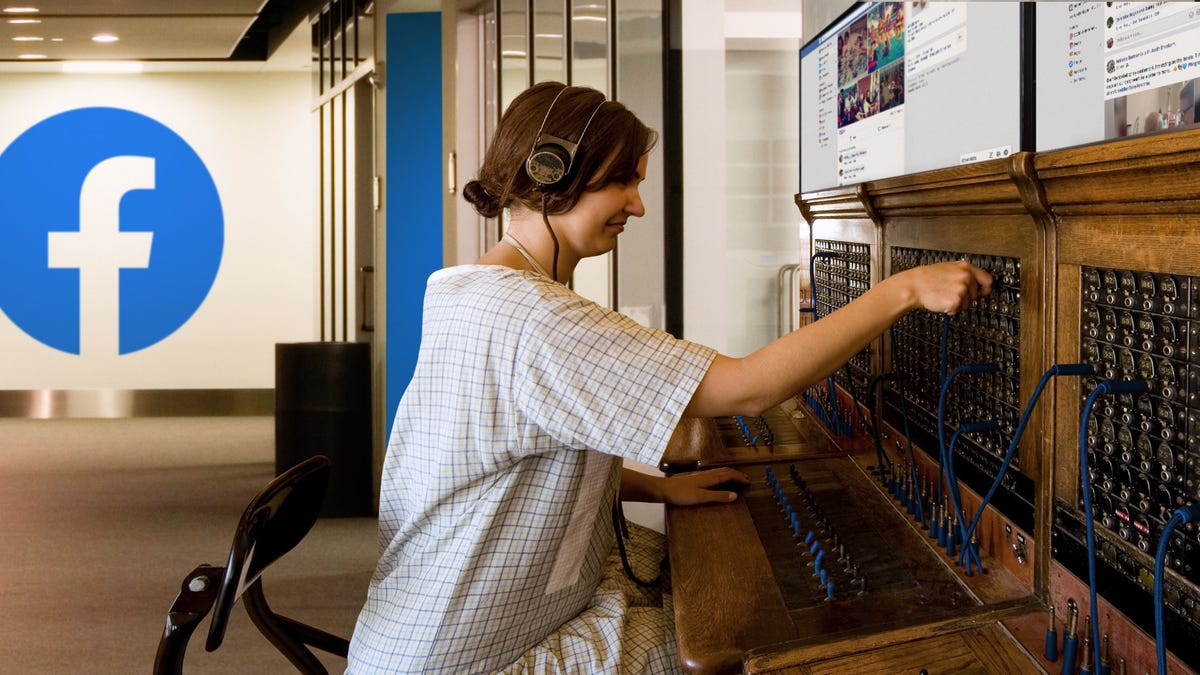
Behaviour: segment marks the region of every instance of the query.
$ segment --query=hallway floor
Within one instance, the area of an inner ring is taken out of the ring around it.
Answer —
[[[268,418],[163,418],[124,420],[0,420],[0,671],[30,674],[150,672],[166,615],[185,575],[202,562],[224,566],[236,522],[249,499],[273,477],[274,421]],[[346,637],[350,635],[377,557],[375,518],[322,518],[299,546],[264,575],[266,597],[276,611]],[[211,654],[203,649],[209,620],[205,618],[193,636],[185,663],[185,673],[295,673],[288,662],[256,631],[240,605],[235,607],[223,647]],[[325,657],[331,672],[342,672],[344,659]]]

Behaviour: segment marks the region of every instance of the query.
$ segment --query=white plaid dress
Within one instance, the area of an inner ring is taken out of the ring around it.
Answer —
[[[443,672],[627,672],[646,667],[666,649],[674,656],[671,617],[605,570],[613,542],[610,508],[619,486],[621,457],[655,465],[716,352],[640,325],[538,275],[503,267],[470,265],[442,270],[431,275],[426,291],[421,348],[413,378],[400,403],[390,437],[380,493],[381,558],[352,638],[348,673]],[[640,568],[641,577],[652,577],[655,569]]]

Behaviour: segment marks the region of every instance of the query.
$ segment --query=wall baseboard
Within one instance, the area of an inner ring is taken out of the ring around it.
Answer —
[[[0,390],[0,418],[63,419],[86,418],[119,418],[197,416],[266,416],[274,414],[274,389],[181,389],[135,390],[90,389],[86,390]]]

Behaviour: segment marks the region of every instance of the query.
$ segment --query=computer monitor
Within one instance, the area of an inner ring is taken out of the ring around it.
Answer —
[[[1195,106],[1200,69],[1200,5],[1187,2],[1036,2],[1036,150],[1048,150],[1130,136],[1188,128],[1196,126]]]
[[[856,4],[801,49],[800,78],[800,192],[804,192],[1007,156],[1025,148],[1022,141],[1022,28],[1025,2],[877,2]]]

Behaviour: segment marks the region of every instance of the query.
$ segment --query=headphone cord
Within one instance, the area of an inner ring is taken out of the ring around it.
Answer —
[[[615,499],[613,505],[612,512],[613,526],[620,556],[625,573],[628,578],[640,586],[647,588],[653,588],[660,585],[662,577],[661,573],[650,581],[641,580],[634,572],[627,556],[624,539],[628,537],[628,528],[625,520],[621,503],[619,499]]]
[[[541,194],[541,214],[545,225],[551,237],[553,244],[553,254],[551,272],[551,276],[552,280],[557,281],[557,266],[559,254],[559,242],[555,233],[550,224],[546,211],[546,202],[547,196],[544,190]]]

